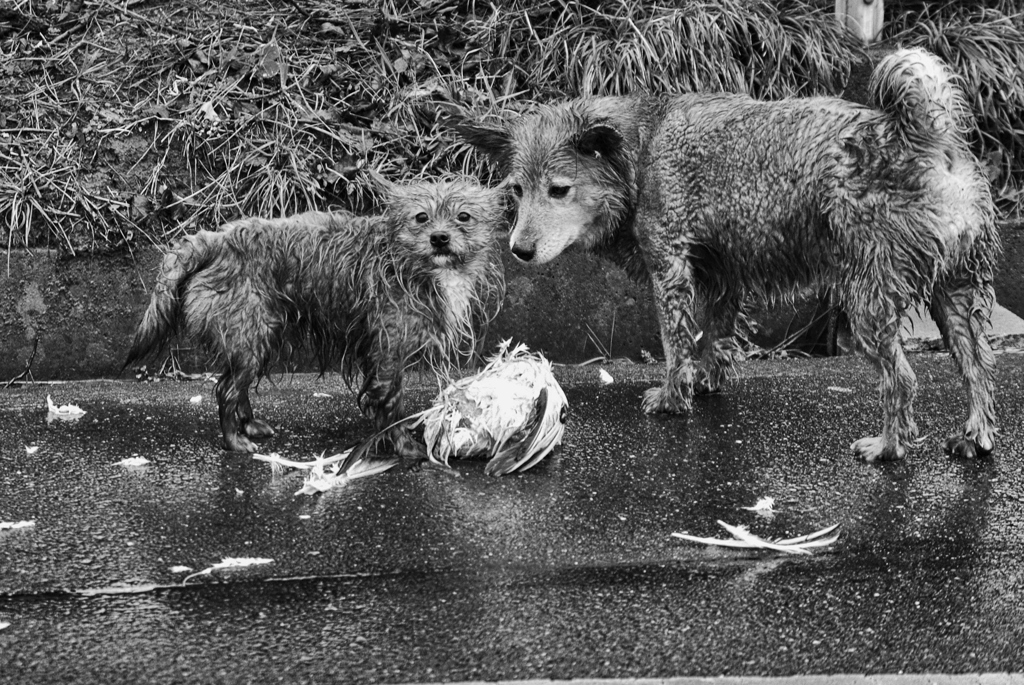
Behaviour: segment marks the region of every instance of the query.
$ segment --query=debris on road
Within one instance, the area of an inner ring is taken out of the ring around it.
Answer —
[[[370,461],[366,460],[359,460],[355,462],[345,471],[340,471],[341,463],[335,464],[332,470],[327,470],[322,466],[314,466],[306,478],[302,488],[295,493],[296,495],[321,493],[338,486],[342,486],[356,479],[376,475],[390,469],[400,462],[396,459]]]
[[[358,459],[342,471],[342,464],[356,447],[330,457],[322,457],[306,463],[287,459],[274,452],[269,455],[253,454],[254,459],[270,463],[274,473],[280,473],[285,467],[310,471],[302,487],[294,495],[321,493],[333,488],[344,485],[353,480],[376,475],[388,470],[399,463],[399,459],[376,460]]]
[[[20,521],[18,522],[0,522],[0,531],[26,528],[35,526],[35,521]]]
[[[48,410],[47,421],[50,422],[55,419],[67,421],[74,421],[79,419],[87,413],[77,405],[70,404],[58,406],[54,403],[50,395],[46,395]]]
[[[762,497],[756,502],[754,506],[748,507],[741,507],[741,509],[751,511],[766,518],[773,518],[776,512],[774,508],[775,500],[771,497]]]
[[[835,542],[839,538],[838,534],[828,538],[823,538],[837,529],[840,524],[836,524],[807,535],[788,539],[766,540],[750,533],[747,529],[741,526],[732,526],[720,520],[717,522],[732,535],[733,539],[704,538],[681,533],[672,533],[672,536],[690,541],[708,545],[739,548],[753,548],[768,549],[793,554],[811,555],[811,548],[826,546]]]
[[[188,580],[201,575],[210,575],[214,570],[233,569],[242,568],[254,565],[259,565],[272,563],[274,559],[264,558],[224,558],[222,561],[198,572],[191,574],[183,579],[182,585],[186,584]]]
[[[609,372],[602,368],[599,371],[599,377],[601,382],[605,385],[612,384],[614,381],[614,379]]]

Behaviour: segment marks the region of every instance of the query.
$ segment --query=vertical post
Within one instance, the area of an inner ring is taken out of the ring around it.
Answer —
[[[865,46],[874,41],[880,33],[883,23],[883,0],[835,0],[836,18],[850,31],[860,39]]]

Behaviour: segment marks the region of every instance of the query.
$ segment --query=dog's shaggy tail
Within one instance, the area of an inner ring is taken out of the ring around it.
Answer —
[[[160,350],[166,341],[177,328],[181,307],[181,298],[183,286],[192,275],[205,268],[211,258],[211,248],[221,239],[218,232],[202,231],[183,240],[164,256],[149,305],[136,331],[122,371],[134,363],[144,359]]]
[[[938,57],[922,49],[902,49],[887,56],[876,66],[871,76],[869,90],[873,105],[893,118],[898,131],[905,143],[911,146],[957,144],[970,127],[970,114],[962,91],[954,74]]]

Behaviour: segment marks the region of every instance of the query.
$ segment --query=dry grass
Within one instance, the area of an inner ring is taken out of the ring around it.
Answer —
[[[0,207],[7,247],[52,246],[71,254],[129,249],[140,243],[164,244],[178,235],[243,215],[277,215],[332,205],[367,210],[374,202],[364,169],[371,168],[397,179],[454,171],[485,173],[469,150],[438,125],[438,107],[453,106],[492,113],[529,108],[534,102],[571,95],[695,89],[742,91],[766,98],[842,91],[857,51],[831,20],[831,0],[725,0],[664,3],[540,1],[408,0],[165,2],[138,0],[67,0],[51,13],[36,0],[9,0],[5,5],[30,22],[0,21]],[[995,40],[1019,50],[1020,17],[985,14],[977,29],[960,9],[951,9],[908,27],[900,39],[933,48],[963,73],[979,116],[978,149],[991,164],[1004,206],[1013,204],[1022,166],[1021,135],[1010,122],[1024,89],[1006,89],[1007,64],[1021,54],[995,45]]]

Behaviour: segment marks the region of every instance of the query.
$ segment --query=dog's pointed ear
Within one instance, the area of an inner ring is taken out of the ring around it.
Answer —
[[[583,156],[597,158],[612,158],[617,156],[623,145],[623,137],[616,129],[606,124],[597,124],[585,129],[578,137],[575,143],[576,150]]]
[[[502,165],[509,156],[512,148],[510,133],[503,128],[482,125],[464,116],[456,115],[446,118],[446,124],[457,132],[462,139],[486,155],[491,162]]]

